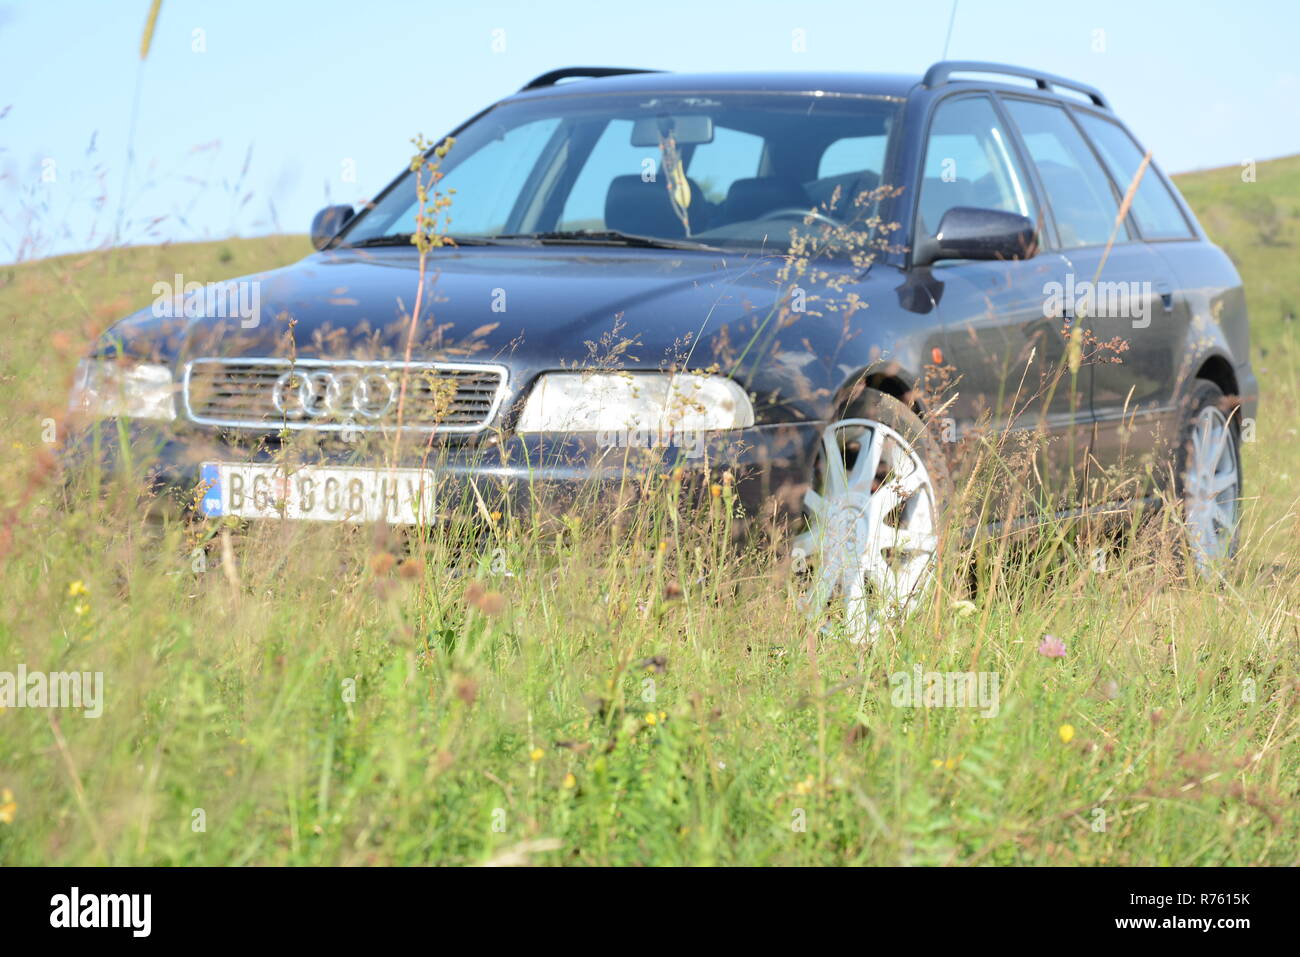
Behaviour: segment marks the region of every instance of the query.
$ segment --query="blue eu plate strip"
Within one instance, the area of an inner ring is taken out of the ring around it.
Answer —
[[[201,467],[201,481],[207,486],[201,504],[201,510],[205,516],[218,517],[222,515],[222,503],[219,468],[216,464],[204,463]]]

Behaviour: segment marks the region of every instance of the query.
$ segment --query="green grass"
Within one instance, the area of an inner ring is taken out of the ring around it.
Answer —
[[[42,432],[62,406],[73,366],[91,337],[117,316],[149,303],[157,278],[215,279],[284,264],[308,251],[300,236],[123,250],[0,268],[0,405],[11,464],[0,481],[0,667],[104,672],[104,716],[15,708],[0,712],[0,864],[397,864],[509,862],[611,864],[1297,864],[1300,818],[1297,707],[1300,684],[1300,524],[1297,513],[1300,342],[1287,311],[1300,297],[1294,263],[1296,235],[1300,156],[1259,165],[1257,183],[1241,184],[1237,168],[1184,177],[1188,196],[1240,263],[1250,296],[1263,401],[1256,441],[1245,449],[1248,502],[1238,565],[1217,588],[1184,576],[1170,546],[1176,521],[1167,513],[1095,571],[1089,546],[1066,529],[1025,551],[982,543],[973,614],[945,589],[903,629],[866,651],[811,634],[793,603],[783,563],[760,548],[728,548],[725,497],[695,509],[676,503],[674,483],[654,487],[618,527],[573,521],[544,528],[504,515],[478,554],[439,532],[412,552],[366,531],[270,525],[223,535],[213,527],[150,527],[121,490],[65,508],[44,476]],[[970,709],[894,707],[888,675],[923,669],[998,672],[1002,699],[996,718]],[[1282,232],[1260,238],[1258,196],[1282,208]],[[1047,633],[1067,643],[1064,659],[1037,653]]]

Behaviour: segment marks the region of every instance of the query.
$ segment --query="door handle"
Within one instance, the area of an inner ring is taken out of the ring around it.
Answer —
[[[1173,312],[1174,299],[1172,290],[1168,283],[1162,281],[1156,283],[1155,286],[1165,312]]]

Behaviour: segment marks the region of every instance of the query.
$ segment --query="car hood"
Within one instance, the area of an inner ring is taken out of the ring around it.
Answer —
[[[402,359],[409,350],[412,360],[503,363],[511,372],[512,387],[522,387],[540,372],[567,367],[645,369],[716,367],[735,374],[750,390],[790,394],[816,388],[801,371],[842,349],[844,324],[815,309],[780,320],[775,309],[781,288],[782,259],[688,251],[566,246],[501,247],[438,249],[428,257],[421,289],[418,253],[405,249],[349,250],[320,252],[288,267],[219,284],[190,299],[190,310],[166,295],[109,330],[97,349],[102,354],[117,352],[172,364],[179,372],[189,360],[207,357],[261,357],[347,359]],[[419,318],[413,329],[409,318],[419,297]],[[851,289],[866,292],[859,275]],[[803,292],[818,302],[816,289]]]

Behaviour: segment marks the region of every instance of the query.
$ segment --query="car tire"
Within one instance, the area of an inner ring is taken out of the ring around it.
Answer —
[[[809,529],[794,539],[793,552],[797,571],[811,565],[803,605],[810,615],[823,620],[823,629],[837,616],[845,636],[855,643],[874,640],[888,623],[895,623],[913,612],[934,580],[947,507],[952,498],[948,461],[938,441],[919,416],[893,396],[867,389],[839,418],[826,426],[812,485],[803,502]]]
[[[1175,487],[1186,531],[1186,545],[1194,566],[1204,578],[1214,577],[1214,567],[1233,558],[1236,551],[1241,507],[1242,480],[1240,419],[1235,405],[1214,382],[1197,379],[1184,402],[1175,455]]]

